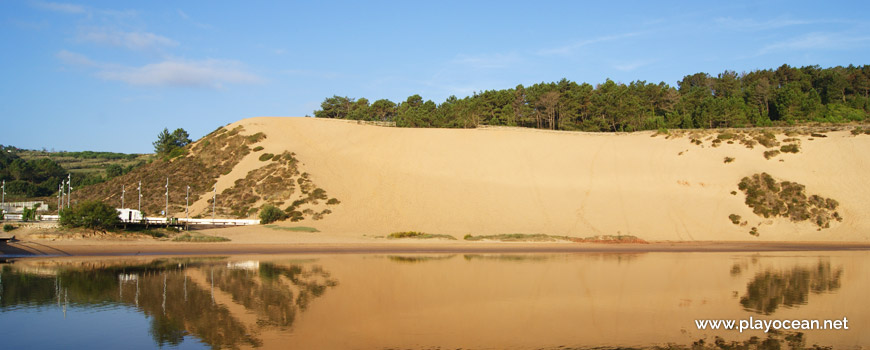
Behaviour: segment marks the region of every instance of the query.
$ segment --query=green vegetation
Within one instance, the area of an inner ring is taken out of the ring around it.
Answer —
[[[733,224],[738,225],[740,224],[741,216],[736,214],[730,214],[729,217],[730,220]]]
[[[260,211],[259,217],[261,224],[270,224],[270,223],[288,218],[288,214],[276,207],[272,205],[265,205]]]
[[[724,159],[724,163],[730,163],[734,161],[736,159],[732,157],[725,157]]]
[[[403,232],[397,232],[389,234],[386,238],[389,239],[400,239],[404,238],[421,239],[441,239],[456,240],[456,238],[452,236],[444,234],[431,234],[419,232],[411,231],[407,231]]]
[[[166,127],[158,136],[158,138],[153,144],[155,152],[158,156],[167,159],[172,159],[186,154],[187,152],[183,148],[191,143],[188,133],[184,129],[179,128],[170,133]]]
[[[861,127],[857,127],[852,130],[851,129],[851,134],[854,135],[859,135],[863,133],[864,134],[870,135],[870,128],[865,129]]]
[[[262,150],[265,148],[261,146],[257,146],[253,148],[253,152],[257,152]]]
[[[341,203],[338,199],[334,198],[330,198],[326,203],[328,205],[336,205]]]
[[[4,232],[9,232],[17,228],[16,226],[6,223],[8,224],[4,224],[3,227]]]
[[[87,200],[70,208],[61,210],[59,224],[65,227],[81,227],[91,229],[95,232],[99,230],[104,231],[110,230],[118,226],[120,222],[117,211],[111,206],[101,201],[93,200]]]
[[[552,129],[614,132],[643,130],[740,127],[778,125],[813,122],[837,123],[866,120],[870,114],[870,83],[870,66],[822,68],[818,66],[794,67],[784,65],[774,70],[759,70],[741,74],[729,70],[713,76],[704,72],[685,76],[674,88],[663,82],[656,84],[639,81],[623,84],[609,80],[597,85],[581,84],[563,79],[557,82],[535,84],[527,87],[520,85],[510,89],[481,91],[462,99],[452,96],[439,104],[415,94],[398,104],[388,100],[378,100],[371,104],[367,98],[358,99],[336,96],[326,98],[314,117],[393,122],[400,127],[428,127],[471,128],[483,125],[502,125]]]
[[[796,144],[786,144],[788,145],[783,145],[779,150],[783,153],[798,153],[800,149],[798,145]]]
[[[261,132],[259,132],[254,134],[247,136],[247,140],[249,144],[257,143],[258,142],[266,138],[266,135]]]
[[[274,154],[270,153],[265,153],[261,155],[260,155],[258,159],[261,161],[267,161],[273,158]]]
[[[796,222],[810,220],[817,225],[820,229],[829,227],[832,220],[842,221],[842,217],[836,210],[839,204],[836,200],[815,195],[807,196],[805,192],[805,186],[797,183],[786,181],[778,182],[767,173],[762,173],[743,178],[737,187],[746,194],[745,203],[758,215],[766,218],[780,216],[788,218]]]
[[[515,233],[511,234],[487,235],[476,236],[468,234],[469,235],[464,236],[464,240],[471,241],[492,240],[512,242],[513,241],[548,242],[562,240],[568,240],[568,237],[562,236],[553,236],[545,234],[530,234]]]
[[[276,230],[290,231],[295,232],[309,232],[311,233],[320,232],[320,231],[313,227],[300,226],[292,227],[287,227],[275,225],[264,225],[264,227]]]
[[[763,154],[766,159],[770,159],[780,154],[780,151],[778,150],[768,150],[770,151],[765,151]]]
[[[185,233],[180,235],[173,238],[173,241],[180,242],[223,242],[230,241],[230,239],[224,237],[204,235],[196,233]]]

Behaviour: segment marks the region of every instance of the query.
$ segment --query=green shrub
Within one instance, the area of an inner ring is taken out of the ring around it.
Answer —
[[[766,151],[764,152],[764,156],[766,159],[770,159],[780,154],[780,151],[778,150],[769,150],[771,151]]]
[[[736,214],[731,214],[730,213],[729,218],[733,224],[737,225],[741,224],[740,223],[741,216]]]
[[[258,159],[261,161],[267,161],[273,158],[274,154],[269,153],[265,153],[258,157]]]
[[[4,232],[8,232],[13,230],[17,228],[16,226],[9,224],[4,224],[3,227]]]
[[[777,147],[780,143],[776,140],[776,136],[770,132],[763,132],[763,133],[755,135],[754,138],[759,144],[761,144],[767,148]]]
[[[728,140],[733,139],[737,136],[733,133],[729,132],[723,132],[725,133],[720,133],[717,137],[717,139],[722,140]]]
[[[782,146],[780,149],[781,152],[786,153],[798,153],[800,149],[798,145],[796,144],[789,144]]]
[[[734,161],[736,159],[732,157],[725,157],[724,159],[724,163],[730,163]]]
[[[257,147],[253,148],[253,152],[257,152],[262,150],[265,148],[261,146],[255,146]]]
[[[336,198],[331,198],[325,203],[328,205],[336,205],[342,203]]]
[[[104,231],[114,229],[120,222],[118,211],[111,206],[101,201],[95,200],[88,200],[66,209],[60,211],[60,225],[67,227],[82,227],[92,229],[95,231],[102,230]]]
[[[261,132],[251,135],[247,136],[246,139],[248,142],[250,144],[258,142],[261,140],[266,138],[266,135]]]
[[[276,207],[272,205],[265,205],[260,211],[259,217],[262,224],[267,224],[288,218],[288,214]]]

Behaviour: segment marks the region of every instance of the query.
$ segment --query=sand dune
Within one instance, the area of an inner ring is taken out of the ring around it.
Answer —
[[[247,133],[265,132],[264,152],[294,151],[313,181],[341,201],[324,220],[300,222],[327,232],[346,236],[380,235],[409,230],[455,235],[458,239],[467,234],[538,233],[575,236],[630,234],[648,240],[727,240],[862,241],[870,240],[869,199],[870,189],[865,178],[870,171],[870,136],[853,136],[846,131],[828,133],[826,138],[801,137],[801,152],[768,160],[763,157],[764,146],[750,149],[738,144],[725,144],[717,148],[692,144],[688,137],[667,138],[647,132],[616,134],[557,132],[514,128],[456,129],[408,129],[361,125],[351,121],[304,118],[260,117],[242,120],[229,126],[243,125]],[[742,177],[761,172],[806,185],[807,193],[838,199],[843,220],[822,231],[810,222],[795,223],[783,218],[766,219],[753,213],[736,187]],[[260,165],[250,153],[231,173],[218,180],[218,190]],[[733,225],[727,217],[735,213],[749,222],[747,226]],[[757,238],[748,234],[750,227],[756,226],[761,234]],[[722,162],[725,156],[736,158],[731,164]]]

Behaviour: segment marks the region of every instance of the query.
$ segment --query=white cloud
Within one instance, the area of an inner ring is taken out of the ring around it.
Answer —
[[[151,50],[163,47],[171,47],[178,46],[178,42],[163,36],[148,32],[126,32],[106,29],[92,28],[80,31],[76,39],[83,42],[89,42],[104,45],[122,47],[133,50]]]
[[[235,83],[248,84],[262,82],[261,78],[245,71],[238,62],[208,59],[199,61],[167,61],[136,67],[128,67],[119,69],[105,70],[97,73],[98,76],[104,79],[124,82],[131,85],[151,86],[202,87],[221,88],[226,83]]]
[[[76,14],[87,13],[84,7],[80,5],[67,3],[47,2],[37,1],[32,3],[35,7],[46,10],[50,11],[66,13],[72,14]]]
[[[136,86],[179,87],[194,87],[221,88],[226,84],[250,84],[259,83],[264,80],[256,75],[248,72],[243,64],[235,61],[210,59],[196,61],[172,59],[136,67],[94,61],[83,55],[69,51],[63,50],[55,55],[66,64],[94,68],[98,71],[94,74],[99,78],[110,81],[117,81]]]
[[[838,50],[862,47],[866,47],[867,43],[870,43],[870,36],[854,36],[844,33],[809,33],[802,36],[785,41],[771,44],[764,47],[757,54],[762,55],[774,52],[785,51],[816,50]]]
[[[543,56],[556,55],[567,55],[583,47],[594,44],[605,42],[614,41],[627,38],[634,37],[644,34],[643,32],[630,32],[621,34],[607,35],[575,42],[571,44],[555,48],[539,50],[538,54]]]

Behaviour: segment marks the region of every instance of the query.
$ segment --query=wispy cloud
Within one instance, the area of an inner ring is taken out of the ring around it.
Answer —
[[[761,21],[749,18],[737,19],[730,17],[721,17],[715,19],[714,22],[721,26],[731,29],[751,31],[775,29],[793,26],[818,23],[821,21],[815,20],[806,20],[786,18],[778,18]]]
[[[474,68],[483,69],[506,68],[516,63],[521,61],[521,57],[515,53],[508,53],[506,54],[497,53],[493,54],[484,54],[472,55],[460,54],[448,63],[452,64],[471,67]]]
[[[63,13],[74,14],[81,14],[86,13],[85,7],[81,5],[67,3],[49,2],[35,1],[31,4],[37,8],[50,11]]]
[[[758,55],[763,55],[776,52],[787,51],[829,50],[837,50],[852,49],[862,47],[866,47],[870,42],[870,36],[866,35],[860,36],[855,36],[845,33],[809,33],[802,36],[776,43],[770,44],[759,50]]]
[[[287,75],[305,77],[310,77],[320,79],[326,79],[330,80],[338,78],[342,76],[341,74],[334,72],[325,71],[321,71],[302,69],[288,69],[280,72]]]
[[[55,56],[64,63],[68,65],[94,67],[100,64],[81,54],[64,50],[60,50]]]
[[[626,72],[635,70],[639,68],[650,64],[654,62],[653,60],[637,60],[613,65],[612,67],[617,70]]]
[[[133,50],[153,50],[165,47],[171,47],[178,46],[178,42],[163,36],[148,32],[127,32],[102,28],[87,28],[79,31],[77,38],[78,41],[125,48]]]
[[[617,34],[601,36],[594,38],[579,41],[560,47],[539,50],[537,53],[544,56],[557,55],[567,55],[583,47],[595,44],[619,40],[639,36],[645,33],[643,32],[629,32],[627,33]]]
[[[172,59],[136,67],[94,61],[84,55],[63,50],[56,54],[56,57],[66,64],[97,69],[95,75],[102,79],[110,81],[117,81],[136,86],[175,87],[192,87],[221,88],[226,84],[253,84],[263,82],[262,78],[252,73],[248,72],[244,65],[237,61],[209,59],[196,61]]]

